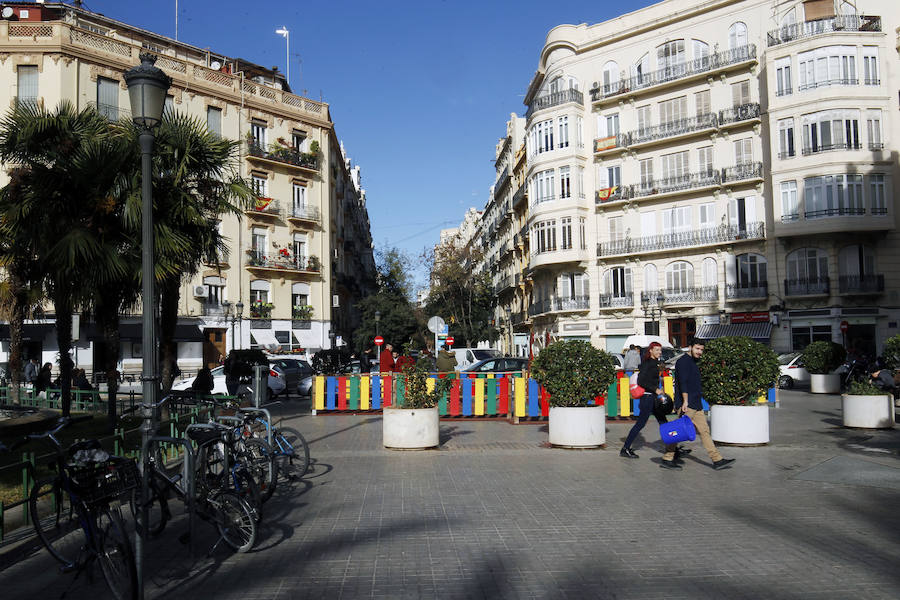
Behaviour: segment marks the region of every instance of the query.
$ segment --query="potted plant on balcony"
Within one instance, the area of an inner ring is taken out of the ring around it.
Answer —
[[[531,365],[532,377],[550,393],[549,440],[551,445],[575,448],[599,447],[605,444],[605,407],[595,400],[606,393],[615,376],[615,360],[609,353],[594,348],[589,342],[580,340],[554,342],[541,352]]]
[[[247,249],[246,253],[248,257],[247,262],[248,266],[264,266],[266,262],[266,257],[259,251],[255,249]]]
[[[255,301],[250,304],[250,314],[251,318],[257,318],[266,319],[271,318],[271,313],[274,307],[272,303],[260,301]]]
[[[308,257],[306,266],[307,270],[312,271],[318,272],[320,269],[320,265],[318,257],[314,255]]]
[[[770,348],[747,337],[724,337],[712,340],[707,343],[699,366],[704,397],[710,405],[712,439],[719,442],[748,445],[768,443],[770,438],[769,429],[769,410],[766,402],[759,402],[774,385],[779,373],[777,356]]]
[[[809,344],[803,351],[802,360],[810,375],[810,393],[838,394],[840,390],[840,375],[833,372],[844,362],[846,355],[844,348],[840,345],[830,341],[817,341]]]
[[[292,318],[296,320],[310,320],[312,316],[313,312],[313,307],[310,305],[294,305],[292,308]]]
[[[869,380],[851,382],[846,393],[842,395],[842,422],[845,427],[862,428],[891,428],[894,424],[894,408],[892,395],[877,387]]]
[[[439,416],[438,401],[449,388],[452,382],[448,379],[433,379],[433,387],[429,390],[429,373],[422,366],[413,363],[406,366],[403,371],[405,383],[405,396],[402,406],[383,409],[383,446],[392,449],[418,450],[436,447],[440,444],[439,431]]]

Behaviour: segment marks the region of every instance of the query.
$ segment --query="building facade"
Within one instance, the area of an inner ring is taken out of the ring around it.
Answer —
[[[368,294],[376,284],[365,192],[361,184],[359,167],[353,165],[339,142],[326,104],[292,94],[281,73],[149,32],[79,8],[60,4],[4,3],[9,9],[0,22],[0,73],[9,84],[0,94],[0,105],[9,106],[18,101],[36,101],[51,110],[66,99],[79,108],[92,105],[113,120],[128,114],[128,98],[122,72],[139,63],[138,54],[147,51],[157,54],[157,65],[173,79],[166,107],[199,119],[216,135],[241,141],[237,170],[252,186],[258,199],[241,217],[223,216],[220,227],[229,249],[216,264],[205,264],[196,277],[183,282],[179,312],[179,365],[186,373],[217,362],[233,348],[262,347],[283,352],[311,353],[348,339],[359,318],[353,308],[355,299]],[[140,328],[123,319],[123,372],[140,370]],[[92,327],[83,319],[75,354],[76,364],[91,369],[94,347]],[[55,340],[51,336],[29,348],[29,352],[53,363]]]

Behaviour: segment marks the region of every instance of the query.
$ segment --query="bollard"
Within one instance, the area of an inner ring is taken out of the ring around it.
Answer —
[[[23,506],[24,524],[26,527],[30,524],[31,520],[28,508],[29,508],[27,500],[29,496],[30,488],[29,484],[30,480],[30,471],[28,467],[29,463],[33,469],[34,465],[34,452],[30,453],[23,453],[23,463],[27,463],[23,467],[23,500],[25,500]]]

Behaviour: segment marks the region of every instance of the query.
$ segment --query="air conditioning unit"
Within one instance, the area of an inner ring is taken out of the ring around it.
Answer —
[[[207,286],[201,285],[193,286],[193,294],[195,298],[208,298],[209,292]]]
[[[333,295],[332,303],[332,307],[335,308],[339,308],[340,306],[340,296],[336,294]]]

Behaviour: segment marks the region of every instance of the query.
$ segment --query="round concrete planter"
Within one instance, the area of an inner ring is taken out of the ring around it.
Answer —
[[[821,394],[838,394],[840,391],[840,374],[810,374],[810,392]]]
[[[592,448],[601,446],[605,444],[605,406],[591,406],[587,407],[551,407],[549,415],[549,441],[551,445],[572,448]]]
[[[766,444],[770,441],[769,424],[769,410],[767,405],[762,404],[755,406],[714,405],[710,407],[711,422],[711,436],[714,441],[724,443],[742,445],[757,445]]]
[[[438,407],[418,409],[383,408],[383,444],[386,448],[411,450],[432,448],[439,446],[439,416]]]
[[[892,395],[855,395],[843,394],[842,399],[843,425],[847,427],[860,428],[891,428],[894,424],[894,409]]]

